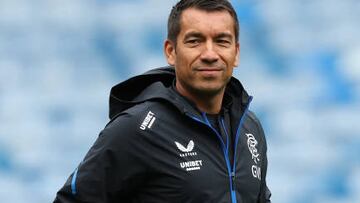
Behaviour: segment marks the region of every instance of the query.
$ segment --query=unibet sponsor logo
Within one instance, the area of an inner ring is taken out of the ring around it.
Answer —
[[[202,165],[202,160],[194,160],[196,161],[192,161],[182,162],[180,164],[181,168],[186,169],[184,170],[189,171],[200,170]]]
[[[176,145],[179,151],[184,152],[179,154],[180,157],[197,156],[197,153],[193,151],[195,146],[195,144],[193,140],[190,140],[186,147],[185,147],[181,144],[180,143],[175,141],[175,145]],[[189,171],[200,170],[203,165],[202,160],[193,160],[195,161],[191,161],[181,162],[179,163],[181,168],[187,170],[185,171]]]
[[[140,127],[141,130],[145,130],[147,128],[151,129],[149,128],[151,128],[153,124],[156,119],[155,114],[153,112],[149,111],[147,115],[143,121]]]

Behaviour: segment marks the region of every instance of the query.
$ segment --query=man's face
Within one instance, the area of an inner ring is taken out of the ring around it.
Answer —
[[[199,95],[205,95],[210,96],[217,95],[224,92],[226,85],[232,76],[233,68],[238,65],[239,47],[239,43],[235,41],[234,21],[231,15],[226,11],[220,11],[208,12],[192,8],[183,11],[180,22],[181,24],[181,30],[177,38],[176,45],[168,39],[165,43],[165,53],[169,64],[175,66],[176,76],[176,85],[178,90],[186,96],[190,95],[194,96]]]

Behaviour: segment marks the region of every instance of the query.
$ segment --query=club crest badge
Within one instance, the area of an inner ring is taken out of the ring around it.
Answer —
[[[258,152],[257,148],[256,148],[258,144],[258,142],[255,138],[253,134],[247,133],[246,135],[248,139],[247,140],[247,144],[250,152],[255,163],[256,164],[260,161],[260,157],[259,159],[260,154]]]

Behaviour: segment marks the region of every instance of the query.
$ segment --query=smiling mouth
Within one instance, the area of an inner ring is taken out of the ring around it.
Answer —
[[[221,71],[224,69],[217,67],[202,67],[194,69],[197,71],[204,72],[214,72]]]
[[[201,74],[201,77],[208,78],[216,78],[222,74],[223,69],[219,68],[199,68],[194,70],[197,72],[200,76]]]
[[[223,71],[220,69],[200,69],[196,71],[205,72],[212,72]]]

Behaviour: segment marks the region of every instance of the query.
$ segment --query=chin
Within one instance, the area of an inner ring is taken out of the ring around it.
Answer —
[[[197,88],[197,93],[203,95],[211,96],[216,95],[222,92],[223,88],[221,87],[212,87],[206,86],[208,87],[201,87]]]

